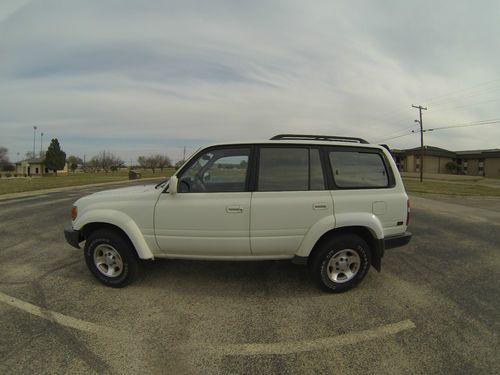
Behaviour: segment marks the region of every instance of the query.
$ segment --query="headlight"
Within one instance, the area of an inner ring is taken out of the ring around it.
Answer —
[[[71,217],[73,221],[77,218],[78,212],[78,210],[76,206],[72,206],[71,211]]]

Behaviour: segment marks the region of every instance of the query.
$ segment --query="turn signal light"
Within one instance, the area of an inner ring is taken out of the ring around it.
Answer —
[[[71,217],[73,221],[77,218],[78,210],[76,206],[73,206],[71,209]]]

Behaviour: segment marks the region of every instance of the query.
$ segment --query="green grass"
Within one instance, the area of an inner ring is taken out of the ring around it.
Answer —
[[[406,178],[403,179],[406,191],[410,193],[421,193],[442,194],[449,195],[472,196],[500,196],[500,187],[488,186],[483,185],[476,182],[463,182],[457,183],[432,180],[424,180],[421,184],[418,179],[412,179]]]
[[[106,174],[104,172],[98,173],[69,173],[68,175],[50,176],[27,178],[5,178],[3,175],[0,179],[0,195],[3,194],[38,190],[62,187],[74,186],[92,184],[98,183],[115,182],[128,180],[128,171],[119,171]],[[172,175],[175,169],[165,169],[163,172],[156,170],[154,175],[151,170],[141,171],[142,178],[149,178],[156,177],[160,178]]]

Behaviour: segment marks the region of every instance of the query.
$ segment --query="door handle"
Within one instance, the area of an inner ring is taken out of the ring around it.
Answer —
[[[243,208],[240,206],[227,206],[226,208],[226,212],[229,213],[241,213],[243,212]]]
[[[316,210],[323,210],[328,208],[327,203],[323,202],[318,202],[320,203],[314,203],[313,205],[313,209]]]

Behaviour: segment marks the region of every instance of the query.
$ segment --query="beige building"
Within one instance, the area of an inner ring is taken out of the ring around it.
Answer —
[[[39,158],[32,159],[28,159],[20,161],[16,163],[15,173],[19,175],[33,176],[46,174],[55,172],[53,170],[49,170],[44,164],[43,159]],[[59,174],[68,174],[68,163],[66,163],[64,169],[56,171]]]
[[[457,163],[459,166],[459,170],[462,174],[469,175],[476,175],[488,177],[500,177],[500,149],[493,149],[490,150],[457,151]]]
[[[446,164],[455,160],[456,154],[450,151],[436,147],[430,146],[424,147],[423,169],[424,173],[447,173]],[[398,156],[400,160],[396,160],[401,171],[410,172],[420,172],[421,163],[420,162],[420,147],[411,149],[399,151]]]
[[[489,177],[496,178],[500,177],[500,149],[460,151],[453,152],[441,148],[430,146],[424,146],[424,160],[423,173],[455,173],[468,175]],[[393,156],[400,171],[407,172],[420,172],[420,147],[406,150],[392,150]],[[458,169],[454,172],[449,170],[446,166],[450,162],[455,162]]]

